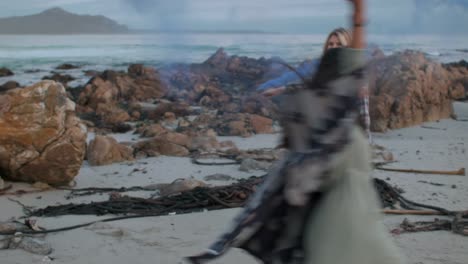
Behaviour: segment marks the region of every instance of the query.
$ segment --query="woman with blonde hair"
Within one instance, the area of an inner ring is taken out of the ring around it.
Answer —
[[[287,84],[297,83],[301,81],[301,76],[309,76],[315,73],[320,62],[320,59],[315,59],[313,60],[306,61],[299,66],[295,71],[289,71],[274,79],[268,81],[258,86],[257,91],[262,92],[263,95],[268,96],[274,96],[279,94],[283,92]],[[323,47],[323,55],[328,50],[333,48],[346,47],[351,43],[351,35],[346,29],[342,28],[337,28],[331,31],[327,37]]]
[[[227,232],[220,236],[204,253],[186,259],[194,264],[202,264],[221,256],[232,247],[242,248],[265,264],[398,264],[402,263],[399,253],[380,222],[378,199],[371,180],[370,154],[369,145],[362,132],[355,124],[359,114],[358,98],[359,90],[365,82],[363,71],[365,66],[364,0],[350,0],[354,8],[352,38],[348,47],[329,49],[323,56],[316,74],[308,78],[299,86],[286,92],[281,103],[281,119],[284,133],[288,139],[288,153],[266,176],[263,183],[236,217]]]
[[[323,49],[323,54],[328,50],[334,48],[347,47],[350,45],[351,41],[351,36],[348,30],[347,30],[343,28],[337,28],[330,32],[325,41]]]
[[[264,96],[273,97],[280,95],[286,90],[286,85],[300,82],[302,76],[309,76],[315,74],[316,71],[319,64],[319,59],[303,63],[294,71],[287,72],[279,77],[266,82],[261,85],[257,88],[257,91],[261,91]],[[336,48],[347,47],[352,43],[352,37],[349,31],[341,27],[335,29],[329,33],[323,46],[323,54],[325,54],[328,50]],[[361,127],[365,132],[370,143],[372,140],[370,129],[369,100],[368,86],[364,85],[359,91],[360,101],[359,100],[360,108],[360,113],[358,121]]]

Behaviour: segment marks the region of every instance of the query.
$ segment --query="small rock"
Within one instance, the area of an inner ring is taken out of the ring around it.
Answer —
[[[457,187],[457,185],[452,185],[452,187],[451,185],[452,189],[456,189]]]
[[[56,67],[56,69],[61,70],[65,70],[76,69],[80,67],[78,66],[67,63],[63,63],[65,64],[62,64]]]
[[[63,75],[59,73],[53,73],[53,74],[49,76],[45,76],[41,79],[44,80],[53,80],[57,82],[59,82],[66,86],[67,83],[76,79],[72,76],[67,74]]]
[[[220,181],[228,181],[233,179],[234,178],[229,175],[223,174],[212,174],[214,175],[209,175],[204,177],[204,180],[207,181],[215,181],[213,180]]]
[[[8,249],[10,246],[11,237],[5,236],[0,236],[0,250],[4,249]]]
[[[16,222],[0,222],[0,232],[5,233],[13,233],[25,230],[29,230],[29,228],[24,224]]]
[[[193,179],[179,179],[169,184],[157,184],[145,186],[146,188],[159,190],[159,194],[162,196],[165,196],[177,193],[179,193],[192,190],[198,187],[204,187],[208,186],[204,182]]]
[[[83,71],[85,75],[86,76],[90,77],[94,77],[100,74],[100,72],[99,71],[91,70],[85,70],[87,71]]]
[[[35,238],[28,237],[24,237],[20,243],[19,243],[18,247],[28,252],[35,254],[43,255],[47,255],[51,253],[52,249],[50,244],[42,240]]]
[[[3,190],[5,187],[4,181],[0,176],[0,190]]]
[[[252,159],[244,159],[241,164],[239,170],[242,171],[248,172],[251,170],[267,170],[270,168],[271,164],[268,162],[263,162]]]
[[[42,259],[42,263],[50,263],[55,259],[48,257],[50,256],[44,256]]]
[[[27,69],[29,70],[25,70],[24,73],[29,73],[27,74],[33,73],[37,73],[43,71],[39,69]]]
[[[393,161],[394,159],[394,157],[392,153],[388,151],[386,151],[382,153],[382,156],[385,161]]]
[[[20,232],[16,232],[14,236],[10,239],[10,242],[9,249],[14,249],[18,248],[18,247],[21,242],[23,238],[22,233]]]
[[[37,189],[43,190],[47,190],[52,189],[52,188],[49,184],[41,182],[37,182],[32,185],[32,186]]]

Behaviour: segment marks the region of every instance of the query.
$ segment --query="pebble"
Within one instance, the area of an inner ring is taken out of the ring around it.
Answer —
[[[4,249],[8,249],[10,245],[11,237],[5,236],[0,236],[0,250]]]
[[[24,237],[19,244],[18,247],[28,252],[35,254],[43,255],[47,255],[51,253],[52,252],[52,248],[50,244],[43,240],[41,240],[37,238],[28,237]]]

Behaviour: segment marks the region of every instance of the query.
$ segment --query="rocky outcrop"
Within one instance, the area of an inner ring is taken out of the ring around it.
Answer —
[[[61,84],[51,81],[42,81],[32,86],[8,91],[0,96],[0,174],[7,179],[15,181],[35,182],[39,181],[53,185],[61,185],[69,183],[79,172],[85,154],[86,138],[86,128],[75,115],[75,104],[68,99],[64,88]]]
[[[159,80],[158,72],[153,68],[145,67],[142,65],[131,65],[128,69],[128,73],[117,72],[113,71],[107,71],[91,79],[80,94],[77,101],[80,106],[80,114],[95,113],[101,124],[105,126],[112,125],[112,122],[123,122],[130,119],[129,114],[124,115],[122,111],[128,112],[121,106],[133,102],[153,100],[160,98],[165,95],[166,90]],[[116,118],[111,116],[116,114],[120,116]]]
[[[463,88],[457,85],[454,85],[453,78],[440,64],[425,57],[423,53],[411,51],[402,52],[394,55],[372,61],[369,68],[369,74],[371,129],[380,132],[389,129],[394,129],[417,125],[427,121],[433,121],[449,117],[452,113],[452,100],[463,96]]]
[[[214,129],[219,135],[234,136],[249,136],[253,134],[274,132],[273,123],[278,118],[276,106],[270,99],[260,95],[253,90],[258,84],[285,71],[285,67],[275,59],[256,59],[228,55],[220,49],[203,63],[171,65],[158,70],[140,65],[131,65],[126,73],[111,71],[106,71],[94,77],[83,89],[78,97],[79,111],[83,118],[90,120],[99,128],[109,128],[114,132],[116,127],[123,128],[125,122],[138,120],[158,124],[166,130],[195,134],[206,129]],[[407,51],[386,57],[380,49],[373,47],[372,60],[369,67],[370,109],[373,131],[382,131],[415,125],[427,121],[431,121],[449,117],[452,113],[451,100],[465,98],[467,91],[467,75],[466,63],[442,65],[425,57],[423,53]],[[158,133],[144,132],[150,137]]]
[[[98,166],[110,164],[118,162],[128,161],[134,159],[133,154],[133,150],[131,147],[118,143],[114,138],[106,136],[97,135],[90,143],[87,149],[87,159],[90,165],[94,166]]]
[[[203,63],[186,65],[174,65],[161,69],[161,76],[164,83],[170,88],[171,94],[171,98],[182,98],[187,101],[205,106],[221,107],[232,100],[232,95],[251,91],[251,89],[264,81],[277,76],[286,69],[284,66],[278,63],[278,59],[256,59],[245,57],[227,55],[223,49],[220,49]]]
[[[114,104],[118,102],[146,101],[161,98],[165,93],[165,88],[161,84],[158,77],[158,73],[155,69],[145,67],[141,65],[131,65],[126,73],[111,71],[107,71],[91,79],[80,95],[78,102],[81,105],[95,110],[99,104]]]

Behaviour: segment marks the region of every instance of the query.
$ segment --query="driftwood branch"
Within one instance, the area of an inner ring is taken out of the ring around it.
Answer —
[[[440,130],[444,130],[444,131],[448,129],[444,128],[440,128],[428,126],[421,126],[422,128],[429,129]]]
[[[455,216],[455,217],[452,222],[452,231],[455,233],[460,234],[466,236],[468,236],[468,211],[463,212],[459,213]]]
[[[220,162],[204,162],[199,159],[193,158],[191,159],[192,163],[197,165],[212,166],[217,166],[234,165],[238,165],[242,163],[239,161]]]
[[[412,222],[405,218],[403,222],[400,224],[400,228],[393,230],[392,233],[398,234],[410,232],[424,232],[441,230],[452,231],[453,233],[468,236],[468,212],[458,212],[452,220],[448,220],[435,218],[433,221],[420,221]]]
[[[427,174],[449,175],[460,176],[464,176],[466,175],[465,168],[460,168],[459,170],[451,171],[428,170],[405,169],[391,168],[387,168],[379,166],[377,166],[376,169],[386,171],[400,172],[407,173]]]
[[[386,209],[382,210],[382,213],[387,214],[408,215],[445,215],[443,212],[430,210],[405,210],[389,209]]]

